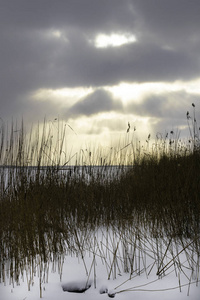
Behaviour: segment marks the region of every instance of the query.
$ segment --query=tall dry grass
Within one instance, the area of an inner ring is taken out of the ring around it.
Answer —
[[[199,257],[200,253],[199,237],[200,223],[200,187],[199,180],[200,158],[198,129],[194,107],[193,114],[192,118],[187,112],[187,119],[190,136],[188,141],[182,141],[172,132],[164,136],[158,135],[153,144],[148,136],[145,148],[136,142],[126,133],[125,143],[121,144],[105,153],[103,149],[91,148],[74,155],[66,156],[66,128],[58,122],[56,126],[56,135],[54,124],[44,122],[42,130],[38,127],[26,135],[23,121],[20,126],[11,124],[11,128],[7,128],[3,123],[0,129],[0,174],[1,178],[0,199],[0,281],[6,282],[7,274],[13,284],[18,281],[20,274],[27,272],[28,284],[29,288],[36,265],[39,266],[39,274],[40,278],[46,274],[50,261],[57,261],[61,275],[64,253],[79,253],[84,261],[84,249],[93,243],[90,238],[98,228],[113,229],[113,233],[117,242],[113,244],[113,251],[114,255],[108,268],[108,277],[110,277],[118,263],[117,253],[120,243],[124,248],[123,253],[124,269],[132,274],[138,248],[142,251],[139,255],[144,255],[142,241],[144,239],[158,243],[164,239],[166,251],[170,251],[168,246],[172,242],[179,245],[185,250],[192,247],[191,251],[187,252],[188,262],[194,253]],[[166,267],[165,258],[166,254],[160,253],[162,247],[157,244],[157,249],[154,254],[158,263],[158,274],[164,273]],[[72,158],[75,158],[75,165],[71,166]],[[95,249],[100,249],[100,245],[96,244]],[[170,252],[172,258],[177,255]],[[196,269],[200,262],[196,262]],[[142,262],[138,260],[137,265]]]

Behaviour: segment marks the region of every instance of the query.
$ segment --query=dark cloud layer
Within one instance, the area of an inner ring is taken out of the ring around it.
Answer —
[[[157,95],[152,93],[145,97],[141,103],[137,103],[131,102],[127,107],[127,111],[131,112],[139,116],[161,118],[161,119],[168,118],[182,119],[185,118],[187,112],[191,106],[192,102],[199,103],[200,101],[200,95],[194,94],[191,95],[184,91],[174,92],[164,93]]]
[[[144,98],[142,102],[138,104],[133,102],[129,104],[126,108],[126,113],[131,113],[136,116],[152,118],[153,120],[151,128],[152,132],[156,133],[159,132],[162,134],[171,130],[177,131],[179,127],[185,128],[183,133],[182,131],[182,135],[189,135],[188,123],[187,116],[187,111],[192,118],[188,121],[191,123],[194,118],[194,112],[196,120],[200,120],[200,109],[192,106],[192,103],[199,104],[200,102],[200,95],[196,94],[189,94],[183,90],[179,92],[162,93],[161,95],[150,94]]]
[[[122,105],[120,101],[112,98],[112,96],[110,92],[103,90],[99,89],[92,93],[83,99],[82,99],[72,106],[67,112],[66,117],[68,118],[81,115],[89,116],[91,115],[109,111],[122,111],[123,106]]]
[[[14,25],[20,29],[28,29],[61,28],[65,28],[72,27],[84,30],[84,31],[111,30],[123,30],[129,28],[133,23],[132,12],[130,9],[130,2],[126,0],[122,1],[120,0],[113,0],[109,1],[105,0],[98,1],[90,0],[69,0],[65,1],[61,0],[54,1],[52,0],[37,0],[33,1],[19,0],[18,1],[12,0],[1,0],[2,23],[7,25],[8,28]]]
[[[169,1],[151,0],[146,1],[144,0],[133,0],[134,6],[142,20],[143,26],[143,30],[147,32],[147,36],[148,35],[154,36],[154,39],[176,47],[176,46],[180,45],[185,48],[191,47],[193,42],[199,41],[200,37],[199,33],[200,19],[199,17],[200,3],[198,0],[189,1],[185,0],[167,0]]]
[[[200,71],[200,20],[199,16],[200,0],[170,0],[166,1],[154,0],[103,0],[99,1],[91,0],[41,0],[28,1],[24,0],[0,0],[0,99],[2,116],[12,116],[16,113],[27,113],[29,104],[26,99],[30,93],[38,89],[55,89],[67,87],[92,86],[97,88],[106,85],[115,85],[121,82],[132,82],[163,81],[172,82],[176,80],[191,80],[199,77]],[[95,93],[72,107],[70,113],[90,115],[96,112],[120,108],[105,91],[98,89]],[[135,34],[138,42],[119,47],[101,48],[95,48],[91,41],[100,33],[109,34],[113,32]],[[155,106],[159,102],[161,112],[165,104],[165,99],[161,103],[153,95],[143,106],[143,113],[149,110],[150,103]],[[54,35],[55,31],[60,31],[61,37]],[[35,104],[31,104],[34,108],[37,116],[37,108]]]

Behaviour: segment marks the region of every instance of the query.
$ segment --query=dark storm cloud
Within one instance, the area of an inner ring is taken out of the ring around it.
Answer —
[[[122,105],[120,101],[112,98],[112,96],[110,92],[103,90],[99,89],[94,92],[90,94],[86,97],[82,99],[75,104],[68,110],[67,115],[68,118],[81,115],[89,116],[95,114],[97,114],[103,112],[117,111],[122,110]]]
[[[99,1],[89,0],[70,0],[66,1],[40,0],[31,1],[23,0],[0,0],[0,98],[2,115],[27,112],[29,105],[26,99],[31,92],[37,89],[47,88],[56,89],[66,87],[89,86],[98,87],[116,84],[123,81],[134,82],[188,80],[198,77],[200,72],[199,60],[200,40],[200,35],[199,31],[200,23],[198,14],[200,6],[200,2],[196,1],[176,0],[163,1],[143,0],[103,0]],[[128,44],[121,47],[98,49],[90,42],[98,33],[111,33],[114,32],[126,32],[135,34],[138,39],[136,43]],[[58,30],[62,33],[60,37],[53,36],[52,32]],[[110,102],[108,97],[108,108]]]

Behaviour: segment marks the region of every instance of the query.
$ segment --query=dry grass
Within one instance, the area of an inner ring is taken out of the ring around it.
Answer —
[[[85,265],[86,273],[89,275],[95,266],[96,255],[100,255],[107,269],[108,278],[116,276],[116,272],[130,272],[131,278],[134,271],[150,273],[152,269],[156,264],[158,277],[163,275],[171,264],[178,264],[180,251],[184,251],[190,268],[198,273],[200,250],[199,238],[200,222],[200,196],[199,174],[200,164],[199,137],[197,133],[197,124],[194,110],[193,118],[187,117],[190,135],[190,141],[182,143],[172,132],[164,137],[158,136],[150,151],[150,135],[147,140],[147,147],[142,148],[127,137],[124,145],[120,145],[106,153],[100,149],[81,150],[79,155],[75,155],[77,165],[69,166],[73,154],[66,158],[65,139],[65,127],[57,124],[57,135],[53,137],[52,126],[48,127],[45,122],[42,130],[33,131],[27,136],[22,122],[19,132],[13,124],[7,134],[5,128],[1,127],[0,153],[1,171],[0,203],[0,281],[6,282],[7,276],[12,283],[18,282],[20,274],[26,273],[29,288],[34,273],[37,268],[41,279],[48,273],[49,262],[53,260],[58,263],[61,276],[63,257],[66,253],[78,253],[84,261],[85,250],[92,251],[94,258],[91,268]],[[101,227],[104,227],[101,243],[95,234]],[[154,258],[151,266],[146,264],[146,254]],[[183,267],[179,263],[179,272]],[[106,247],[101,248],[104,242]],[[145,244],[149,246],[147,250]]]

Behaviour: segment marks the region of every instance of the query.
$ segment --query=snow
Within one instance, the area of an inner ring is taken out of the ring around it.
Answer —
[[[159,299],[166,300],[172,299],[181,300],[196,300],[200,299],[200,288],[195,285],[196,284],[191,285],[190,290],[189,297],[187,296],[188,286],[183,287],[180,292],[179,288],[173,290],[163,291],[154,291],[158,290],[170,288],[178,286],[177,279],[173,277],[175,275],[167,276],[155,282],[151,282],[153,278],[144,278],[144,276],[138,276],[131,280],[122,287],[117,289],[114,288],[121,284],[127,277],[126,275],[120,276],[115,280],[105,280],[101,275],[96,284],[96,289],[93,282],[90,288],[83,293],[65,292],[63,291],[62,286],[66,286],[72,290],[74,288],[83,288],[87,281],[87,277],[82,272],[81,265],[77,260],[72,258],[70,262],[65,261],[62,282],[60,282],[60,276],[55,272],[50,272],[48,283],[42,284],[42,294],[44,300],[57,300],[55,299],[63,300],[67,299],[72,300],[91,300],[96,299],[98,300],[109,299],[108,294],[114,294],[116,299],[123,300],[133,299],[142,300],[155,300]],[[0,300],[33,300],[40,299],[39,288],[39,279],[35,277],[35,281],[29,292],[28,290],[26,282],[21,282],[19,286],[14,287],[8,284],[5,287],[2,283],[0,286]],[[145,286],[139,287],[132,291],[123,292],[118,294],[119,291],[125,288],[129,288],[146,284],[151,283]],[[101,289],[108,290],[108,293],[99,293],[103,290]]]
[[[122,245],[119,246],[116,240],[114,246],[116,251],[109,249],[105,260],[101,257],[99,247],[100,243],[95,243],[94,248],[95,252],[89,251],[84,251],[84,262],[81,255],[66,254],[63,258],[62,270],[60,267],[60,260],[48,263],[49,270],[41,279],[37,270],[34,277],[31,281],[30,290],[28,290],[27,280],[29,279],[28,273],[21,275],[19,284],[14,283],[10,283],[8,277],[5,284],[0,283],[0,300],[35,300],[40,299],[40,281],[41,283],[42,299],[51,300],[95,300],[102,300],[112,298],[123,300],[135,299],[138,300],[174,300],[200,300],[199,265],[195,263],[197,258],[190,247],[181,252],[181,248],[167,252],[166,259],[164,263],[165,272],[158,276],[157,273],[159,264],[151,250],[156,248],[151,239],[151,244],[152,248],[146,243],[142,252],[137,249],[136,258],[138,264],[142,264],[135,269],[130,276],[130,272],[124,272],[120,257],[122,253]],[[163,245],[162,254],[164,255],[166,249]],[[170,258],[170,253],[174,253],[174,259]],[[192,260],[188,260],[189,254],[191,254]],[[106,246],[101,252],[106,252]]]

